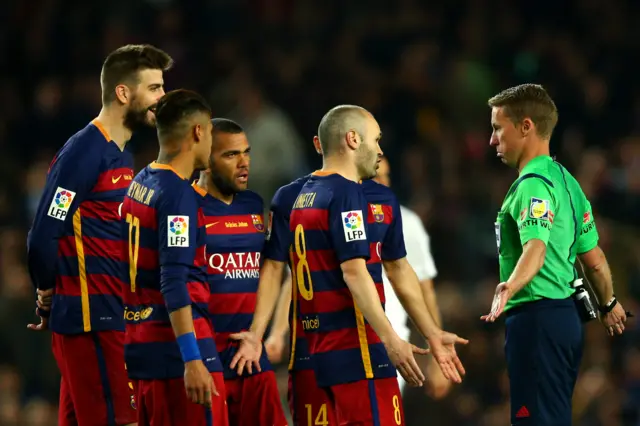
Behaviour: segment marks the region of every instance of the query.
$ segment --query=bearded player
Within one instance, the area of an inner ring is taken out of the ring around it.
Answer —
[[[133,178],[133,159],[126,146],[134,131],[143,126],[155,126],[155,105],[164,92],[163,72],[172,66],[173,60],[166,52],[149,45],[128,45],[115,50],[106,58],[101,71],[102,109],[97,118],[69,139],[54,157],[47,175],[46,183],[27,242],[29,273],[38,292],[37,312],[41,324],[28,326],[33,330],[51,329],[53,333],[52,347],[61,375],[59,425],[101,426],[134,424],[136,417],[132,390],[128,381],[124,361],[124,329],[122,293],[126,255],[118,242],[120,223],[119,207]]]
[[[263,201],[259,195],[247,189],[250,163],[250,146],[243,129],[235,122],[221,118],[212,119],[213,129],[213,145],[208,170],[201,173],[200,178],[194,188],[201,196],[201,204],[205,217],[207,240],[208,279],[211,293],[209,309],[215,333],[216,343],[223,365],[230,426],[248,426],[261,425],[286,426],[287,422],[281,404],[275,375],[264,351],[256,370],[249,368],[239,374],[229,366],[237,350],[237,343],[230,339],[230,335],[250,328],[256,305],[256,296],[260,274],[261,255],[264,245]]]

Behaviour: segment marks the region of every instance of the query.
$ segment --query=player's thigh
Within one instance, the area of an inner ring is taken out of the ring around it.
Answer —
[[[98,338],[95,333],[84,333],[76,335],[54,335],[54,353],[66,384],[77,422],[78,426],[102,426],[106,424],[116,424],[116,418],[104,355]],[[132,423],[130,421],[121,424]]]
[[[333,401],[338,424],[342,426],[381,426],[404,425],[404,418],[399,389],[395,378],[388,379],[366,380],[345,384],[331,386],[330,391]]]
[[[379,424],[384,426],[401,425],[405,425],[405,419],[401,391],[398,382],[396,378],[385,378],[385,379],[372,380],[375,392],[375,402],[371,403],[377,407],[378,412]]]
[[[313,370],[290,371],[289,380],[289,393],[288,398],[294,426],[310,426],[323,425],[332,426],[338,424],[332,401],[327,390],[322,388],[318,387]]]
[[[106,381],[106,385],[108,386],[117,425],[126,425],[135,422],[136,416],[134,390],[133,384],[128,377],[124,361],[124,333],[117,331],[105,331],[96,333],[103,356],[107,374]]]
[[[193,403],[187,398],[183,379],[155,380],[141,380],[137,382],[138,426],[171,426],[175,425],[196,426],[228,426],[223,378],[214,377],[220,396],[213,396],[213,407],[210,409],[198,404]]]
[[[282,406],[277,385],[275,373],[271,370],[251,376],[233,380],[233,382],[241,382],[240,386],[241,391],[239,400],[227,397],[227,399],[237,406],[233,408],[229,405],[230,423],[235,426],[252,426],[256,425],[287,426],[287,421]]]
[[[77,426],[78,424],[75,414],[75,411],[71,397],[68,385],[63,377],[61,378],[60,391],[59,405],[58,412],[58,426]]]

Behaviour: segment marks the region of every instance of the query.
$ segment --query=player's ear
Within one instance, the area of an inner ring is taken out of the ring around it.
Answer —
[[[346,133],[345,137],[347,146],[351,149],[355,151],[358,147],[360,142],[358,136],[357,132],[354,130],[350,130]]]
[[[524,118],[522,122],[521,121],[520,130],[521,132],[523,137],[525,137],[532,131],[533,131],[535,126],[531,119],[527,117],[528,118]]]
[[[320,141],[319,138],[316,134],[313,139],[313,143],[316,151],[319,155],[323,155],[321,143],[320,145]]]
[[[198,143],[203,139],[203,127],[198,123],[197,123],[193,126],[192,131],[192,135],[195,142]]]
[[[132,94],[128,86],[124,85],[125,84],[120,84],[115,87],[115,91],[116,97],[120,103],[125,104],[125,105],[131,102]]]

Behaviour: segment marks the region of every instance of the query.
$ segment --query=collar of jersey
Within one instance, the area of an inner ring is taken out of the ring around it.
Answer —
[[[551,157],[547,155],[540,155],[540,156],[532,158],[522,170],[519,175],[522,176],[527,173],[533,168],[537,165],[540,164],[545,161],[552,161]]]
[[[150,168],[155,169],[166,170],[171,171],[176,174],[176,175],[182,179],[186,179],[171,166],[166,164],[161,164],[154,161],[155,162],[150,163],[149,166]]]
[[[202,188],[198,185],[197,186],[197,181],[194,181],[192,184],[192,188],[200,195],[203,197],[204,197],[208,194],[207,191]]]

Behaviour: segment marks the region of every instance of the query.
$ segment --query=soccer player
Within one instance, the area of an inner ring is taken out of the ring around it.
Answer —
[[[435,292],[433,286],[433,279],[437,273],[435,265],[430,249],[429,237],[419,216],[407,207],[400,205],[400,209],[402,220],[402,226],[407,255],[407,259],[418,277],[423,297],[436,324],[441,328],[441,316],[437,305]],[[385,273],[383,279],[386,299],[385,312],[392,325],[402,339],[409,340],[410,332],[408,325],[408,316],[400,301],[393,290],[392,285]],[[436,398],[442,398],[447,394],[451,386],[451,382],[445,378],[433,357],[429,357],[426,372],[426,387],[429,394]],[[373,180],[388,187],[391,185],[389,162],[384,157],[380,163],[376,176]],[[403,392],[406,384],[401,375],[398,379],[401,392]]]
[[[28,326],[35,331],[51,328],[53,352],[62,376],[58,425],[100,426],[133,424],[136,417],[133,398],[124,364],[124,327],[122,293],[125,277],[121,272],[126,256],[119,244],[120,218],[119,209],[133,176],[133,159],[125,145],[139,126],[155,126],[154,106],[164,93],[163,72],[172,67],[172,58],[164,52],[150,45],[128,45],[115,50],[106,58],[101,71],[102,109],[97,118],[69,139],[54,157],[47,175],[46,183],[27,242],[29,272],[39,294],[37,310],[41,323]]]
[[[223,366],[230,426],[252,426],[257,425],[286,426],[287,422],[281,404],[275,375],[265,353],[260,360],[260,369],[253,370],[251,366],[240,375],[229,367],[238,345],[228,336],[249,329],[255,308],[261,258],[264,242],[263,200],[259,195],[247,189],[250,163],[250,147],[244,130],[235,122],[221,118],[212,119],[213,129],[213,144],[208,170],[201,172],[199,181],[193,186],[202,198],[201,203],[205,219],[207,250],[207,269],[211,295],[209,306],[217,346]]]
[[[216,347],[208,311],[210,293],[206,275],[205,243],[206,235],[204,219],[196,192],[190,186],[189,178],[195,170],[207,167],[212,141],[211,111],[205,100],[198,94],[183,89],[167,93],[159,102],[156,109],[157,129],[160,148],[158,159],[142,170],[131,183],[122,207],[122,240],[127,249],[129,266],[127,285],[124,291],[126,330],[125,355],[129,376],[137,382],[138,421],[141,426],[165,426],[173,425],[206,426],[228,424],[222,367]]]
[[[377,161],[377,139],[380,134],[377,124],[369,113],[358,107],[342,106],[330,111],[323,119],[319,131],[325,155],[325,167],[341,168],[351,181],[336,174],[325,177],[310,177],[296,201],[292,215],[290,229],[296,231],[294,250],[292,248],[294,283],[300,294],[294,300],[293,309],[300,307],[302,319],[293,323],[301,324],[300,330],[291,330],[294,337],[307,336],[317,383],[330,395],[323,402],[306,413],[307,423],[314,419],[325,421],[327,412],[333,411],[340,423],[381,421],[385,424],[390,421],[402,422],[401,400],[397,388],[396,373],[382,344],[369,325],[365,325],[363,315],[354,305],[350,290],[362,300],[357,303],[374,327],[382,327],[386,333],[385,338],[393,359],[405,358],[400,371],[418,385],[423,379],[411,352],[411,346],[397,338],[384,315],[380,301],[383,296],[380,267],[378,292],[363,259],[369,257],[369,242],[358,231],[359,252],[344,261],[343,265],[356,262],[355,269],[341,272],[337,269],[339,262],[331,252],[331,245],[336,244],[343,257],[350,246],[344,239],[355,235],[344,231],[339,211],[338,218],[328,219],[335,205],[342,203],[337,209],[349,207],[348,203],[358,203],[361,212],[349,215],[349,210],[345,210],[345,216],[363,218],[369,209],[357,180],[374,175]],[[433,323],[419,295],[410,294],[411,309],[421,325]],[[310,220],[312,228],[308,235],[293,219],[316,201],[319,194],[318,202],[331,207],[308,209],[310,215],[302,220]],[[257,313],[270,302],[263,302],[260,293],[252,331],[263,334],[268,315]],[[280,204],[276,195],[271,223],[275,231],[276,222],[276,209],[283,208],[278,220],[286,221],[287,202]],[[281,260],[290,235],[277,236],[272,232],[268,246],[278,238],[284,238],[284,244],[279,244]],[[308,357],[295,355],[292,362],[302,361],[298,366],[302,370],[304,361],[310,362]],[[374,387],[384,402],[378,407],[377,398],[368,398],[369,392],[375,393]],[[281,195],[299,184],[299,180],[278,191]],[[320,300],[320,314],[311,312],[315,307],[308,304]],[[363,224],[354,219],[354,231],[364,230]],[[319,189],[307,197],[305,190],[316,185]],[[267,298],[273,300],[277,295],[277,289],[274,296],[270,290]],[[340,148],[347,152],[346,158],[339,155]],[[303,348],[302,339],[293,348]],[[374,377],[374,367],[376,377],[382,380],[366,381]],[[292,376],[294,385],[300,375]],[[305,383],[301,387],[306,390],[311,387]],[[432,346],[442,348],[439,341]],[[348,281],[347,286],[342,279],[343,275]],[[240,366],[247,360],[239,360]],[[371,340],[368,345],[366,333]],[[294,392],[294,400],[299,392]]]
[[[627,315],[614,294],[611,274],[605,255],[598,245],[598,235],[590,204],[575,178],[550,156],[549,142],[559,115],[554,102],[541,85],[525,84],[507,89],[490,99],[492,132],[490,143],[503,163],[518,170],[519,176],[508,191],[496,221],[496,230],[501,283],[497,286],[490,313],[481,318],[491,323],[506,311],[506,337],[505,350],[510,383],[511,407],[511,424],[544,426],[570,425],[572,420],[572,396],[582,356],[584,340],[580,311],[584,321],[590,319],[584,301],[584,287],[578,294],[573,286],[581,286],[574,265],[577,257],[597,297],[601,321],[610,335],[623,333]]]

